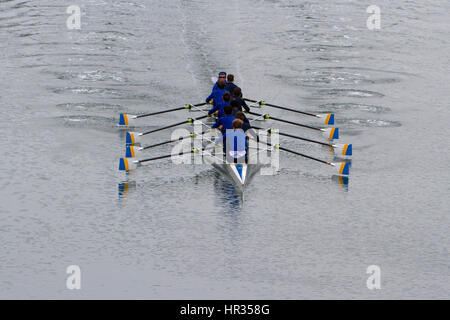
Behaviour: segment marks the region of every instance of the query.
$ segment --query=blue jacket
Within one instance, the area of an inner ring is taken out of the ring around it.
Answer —
[[[224,111],[224,107],[227,105],[229,105],[229,102],[224,102],[226,101],[221,100],[221,102],[216,105],[211,109],[208,111],[208,115],[210,115],[217,111],[219,111],[219,118],[223,117],[225,116]]]
[[[233,115],[225,115],[227,116],[220,117],[212,127],[213,128],[218,128],[221,124],[222,126],[222,132],[226,132],[225,131],[233,128],[232,123],[235,118]]]
[[[208,102],[212,99],[213,101],[213,105],[215,106],[219,103],[223,101],[222,98],[224,93],[227,92],[229,92],[224,88],[225,89],[220,89],[217,85],[217,83],[216,83],[213,88],[212,92],[211,93],[206,99],[205,101]]]

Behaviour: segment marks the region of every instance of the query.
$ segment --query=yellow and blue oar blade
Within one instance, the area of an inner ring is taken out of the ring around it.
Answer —
[[[320,114],[316,115],[316,117],[324,119],[324,124],[327,125],[334,125],[335,123],[335,115],[332,113],[328,113],[330,114]]]
[[[335,139],[339,139],[339,129],[337,128],[323,128],[325,129],[320,129],[323,133],[323,134],[327,139],[331,140]]]
[[[132,120],[138,118],[136,117],[138,116],[129,114],[123,113],[121,113],[119,117],[119,125],[124,126],[129,126]]]
[[[125,157],[128,158],[134,158],[144,149],[141,147],[139,147],[131,145],[126,147],[126,152]]]
[[[334,144],[332,145],[336,153],[336,154],[344,156],[352,156],[352,144]]]
[[[350,164],[346,162],[341,162],[337,163],[330,163],[331,165],[337,169],[337,173],[340,175],[349,175],[350,168]]]
[[[142,135],[142,133],[134,132],[127,132],[126,135],[126,144],[129,145],[133,145],[138,142],[139,142]]]
[[[131,158],[120,158],[119,165],[119,170],[122,171],[128,171],[136,169],[138,164],[139,164],[139,161]]]

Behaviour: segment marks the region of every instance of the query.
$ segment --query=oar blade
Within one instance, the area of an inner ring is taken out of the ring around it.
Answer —
[[[335,139],[339,139],[339,129],[337,128],[324,128],[326,129],[321,129],[323,133],[323,134],[327,139],[331,140]]]
[[[348,176],[350,172],[350,163],[346,162],[341,162],[337,163],[333,163],[332,165],[337,169],[337,173],[340,175]]]
[[[324,124],[327,125],[334,125],[335,123],[335,115],[332,113],[328,113],[330,114],[323,114],[317,115],[317,117],[324,119]]]
[[[123,126],[127,126],[130,125],[131,121],[137,117],[134,115],[123,113],[121,113],[119,117],[119,125]]]
[[[131,158],[120,158],[119,165],[119,170],[122,171],[128,171],[136,169],[139,162],[140,161],[135,160]]]
[[[134,158],[144,149],[141,147],[139,147],[131,145],[126,147],[125,157],[128,158]]]
[[[126,135],[126,144],[129,145],[133,145],[138,142],[139,142],[142,135],[141,133],[135,132],[127,132]]]
[[[333,147],[337,155],[338,154],[344,156],[352,156],[352,144],[334,144]]]

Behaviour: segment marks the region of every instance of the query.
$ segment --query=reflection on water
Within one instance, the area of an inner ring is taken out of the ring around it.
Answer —
[[[134,181],[128,181],[126,182],[122,182],[118,184],[118,196],[119,200],[121,200],[126,199],[127,195],[130,190],[132,190],[136,189],[136,182]]]
[[[243,190],[237,187],[231,182],[223,177],[219,172],[215,172],[214,176],[213,185],[213,189],[216,195],[216,197],[221,203],[234,212],[242,207],[243,200]]]
[[[348,192],[349,191],[348,186],[349,188],[349,178],[348,176],[334,175],[331,178],[331,180],[337,183],[341,188],[344,192]]]

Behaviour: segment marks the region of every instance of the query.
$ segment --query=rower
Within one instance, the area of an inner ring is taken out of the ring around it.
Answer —
[[[223,141],[226,157],[227,162],[232,163],[243,163],[247,162],[247,138],[242,128],[243,121],[239,119],[235,119],[232,123],[232,129],[227,131],[223,136],[215,141],[216,145]]]
[[[222,96],[221,102],[216,104],[213,108],[208,111],[208,116],[210,116],[215,113],[217,112],[218,119],[224,116],[225,116],[224,110],[225,106],[230,105],[230,100],[231,96],[228,92],[224,92]]]
[[[232,74],[228,74],[227,77],[227,82],[225,88],[231,94],[233,94],[235,88],[237,88],[237,85],[234,84],[234,75]]]
[[[223,108],[224,116],[220,117],[212,127],[214,130],[214,128],[218,128],[223,133],[227,132],[225,131],[231,129],[232,129],[232,123],[234,119],[235,121],[235,116],[232,115],[232,107],[229,105],[227,105]]]
[[[243,123],[242,126],[242,130],[245,132],[249,129],[251,128],[250,122],[249,121],[246,116],[245,116],[243,112],[239,111],[237,113],[236,111],[235,117],[236,119],[240,119]]]
[[[257,133],[254,128],[252,128],[250,123],[249,121],[243,112],[238,112],[234,115],[236,119],[240,119],[243,123],[242,128],[245,133],[246,133],[247,137],[254,139],[259,142],[259,138]]]
[[[251,111],[250,110],[250,109],[243,98],[242,100],[243,95],[242,94],[241,88],[237,87],[233,90],[231,100],[235,100],[238,102],[239,106],[239,111],[242,111],[243,109],[247,112]]]
[[[224,72],[219,72],[219,77],[212,90],[211,94],[206,98],[206,102],[208,103],[212,100],[213,101],[213,105],[215,106],[222,101],[222,97],[225,92],[228,92],[225,88],[226,84],[226,73]]]

